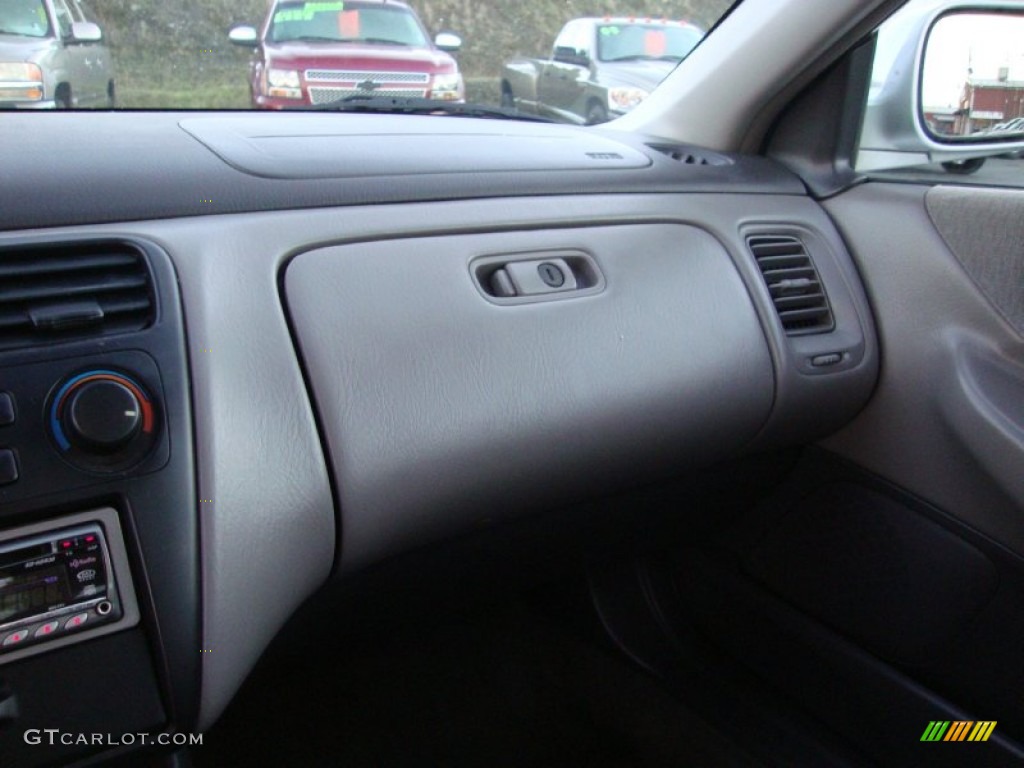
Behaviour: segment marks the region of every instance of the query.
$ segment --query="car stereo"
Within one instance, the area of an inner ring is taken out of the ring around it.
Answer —
[[[108,507],[35,525],[0,532],[0,664],[134,625],[139,615],[116,511]]]

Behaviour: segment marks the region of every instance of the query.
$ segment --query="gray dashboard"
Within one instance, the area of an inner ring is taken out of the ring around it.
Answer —
[[[1,230],[274,210],[502,197],[627,192],[729,191],[762,194],[804,194],[803,184],[782,166],[757,156],[722,156],[699,149],[618,133],[511,121],[415,116],[195,113],[79,113],[74,116],[19,112],[0,120],[0,144],[12,149],[4,155],[4,184],[0,186]],[[506,147],[501,163],[493,159],[496,147]],[[72,145],[74,151],[57,153],[56,148]],[[403,149],[388,148],[386,136]]]
[[[396,181],[379,178],[266,178],[226,163],[163,115],[140,121],[139,130],[123,139],[124,152],[136,158],[165,138],[178,158],[121,165],[106,153],[102,115],[83,118],[86,137],[112,169],[98,172],[97,156],[73,164],[58,195],[55,172],[34,185],[28,200],[13,202],[21,183],[0,193],[15,206],[4,217],[0,247],[31,236],[139,238],[167,252],[176,274],[186,336],[194,443],[172,448],[193,453],[201,576],[201,685],[197,728],[211,726],[283,623],[321,584],[453,535],[751,452],[813,441],[838,429],[860,410],[874,387],[879,359],[869,307],[844,247],[829,219],[787,172],[763,159],[734,157],[725,165],[686,166],[631,138],[622,154],[642,153],[645,163],[617,170],[496,170],[461,179],[439,167],[459,153],[459,131],[438,140],[436,168],[416,167]],[[824,285],[835,327],[814,335],[785,333],[748,242],[757,233],[801,239]],[[579,253],[601,273],[595,290],[509,304],[492,301],[473,275],[481,257],[530,262]],[[477,132],[529,132],[495,121],[455,121]],[[32,200],[49,192],[52,230],[29,230],[44,223]],[[97,200],[108,186],[115,202]]]
[[[121,226],[112,232],[151,238],[168,250],[178,270],[190,340],[199,489],[203,551],[204,644],[233,651],[204,658],[203,724],[212,723],[280,625],[335,566],[335,508],[328,467],[338,490],[340,569],[350,571],[471,526],[582,497],[591,483],[605,487],[709,464],[748,449],[808,441],[835,430],[856,413],[871,391],[877,365],[866,304],[859,296],[853,319],[869,348],[855,368],[820,377],[799,374],[786,362],[787,345],[747,268],[745,282],[735,261],[750,261],[738,239],[745,224],[812,227],[842,257],[838,241],[817,205],[803,197],[682,194],[495,200],[239,215]],[[495,307],[479,295],[470,278],[469,261],[479,255],[570,248],[587,249],[605,270],[608,286],[602,294],[522,307]]]

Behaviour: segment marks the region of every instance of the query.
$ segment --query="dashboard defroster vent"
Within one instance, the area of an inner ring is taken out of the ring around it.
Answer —
[[[154,288],[147,263],[140,249],[123,242],[66,243],[11,249],[0,249],[0,350],[141,330],[153,322],[155,309]]]
[[[834,329],[834,320],[824,288],[810,256],[801,240],[791,235],[754,235],[747,238],[747,245],[755,259],[768,289],[786,335],[795,336],[829,332]]]
[[[727,157],[703,148],[682,145],[662,144],[651,144],[650,147],[685,165],[702,166],[720,166],[729,165],[733,162]]]

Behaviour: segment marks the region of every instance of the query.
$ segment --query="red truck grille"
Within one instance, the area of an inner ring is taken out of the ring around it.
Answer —
[[[306,70],[305,75],[312,104],[323,104],[354,95],[373,95],[387,97],[426,97],[431,77],[428,73],[404,72],[354,71],[330,70]]]
[[[418,88],[388,89],[381,88],[371,91],[352,88],[318,87],[310,87],[309,91],[312,104],[325,104],[354,95],[390,97],[398,97],[402,98],[409,97],[421,98],[426,96],[426,89]]]
[[[340,84],[357,83],[371,81],[381,87],[396,84],[421,84],[425,87],[429,82],[430,77],[429,73],[407,72],[353,71],[335,70],[306,70],[305,75],[306,82],[328,82]]]

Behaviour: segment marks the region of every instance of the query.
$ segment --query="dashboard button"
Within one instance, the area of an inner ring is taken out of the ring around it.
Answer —
[[[65,630],[70,630],[75,629],[83,625],[89,618],[89,613],[80,613],[67,620],[64,626]]]
[[[23,641],[27,638],[29,632],[28,628],[27,629],[19,630],[7,636],[2,642],[2,646],[9,646],[14,645]]]
[[[0,426],[6,426],[14,423],[16,418],[15,408],[13,396],[7,392],[0,392]]]
[[[15,482],[19,477],[18,466],[16,456],[13,450],[9,449],[0,449],[0,486],[9,484]]]
[[[59,621],[51,621],[39,627],[32,635],[36,638],[42,638],[54,634],[58,630],[60,625]]]

